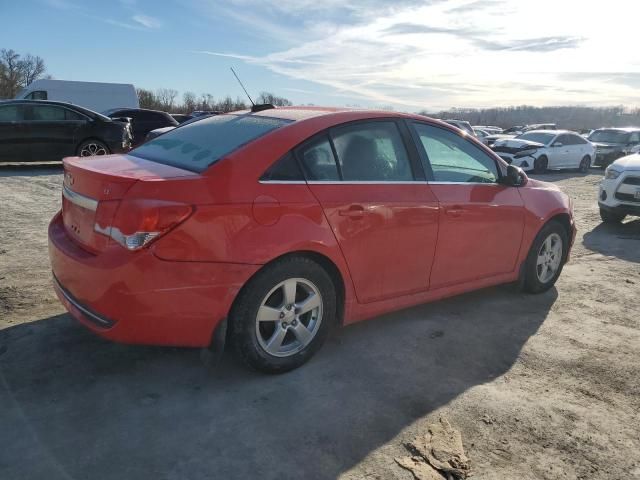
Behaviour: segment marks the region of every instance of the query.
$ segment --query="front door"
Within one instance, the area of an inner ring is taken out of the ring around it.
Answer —
[[[30,161],[30,140],[27,131],[24,119],[24,109],[22,105],[18,104],[9,104],[0,106],[0,161],[7,162],[21,162]]]
[[[67,156],[75,156],[78,140],[76,135],[78,130],[86,121],[77,113],[58,105],[33,105],[27,111],[27,127],[32,143],[32,156],[34,161],[58,161]]]
[[[358,302],[363,303],[424,291],[429,288],[429,277],[438,234],[438,203],[422,176],[416,153],[409,156],[407,149],[407,135],[403,138],[400,128],[407,129],[391,120],[360,122],[333,129],[326,135],[321,135],[295,152],[302,163],[311,190],[321,204],[346,260],[354,285]]]
[[[413,125],[430,180],[429,184],[439,203],[440,209],[439,233],[430,284],[433,289],[512,272],[515,270],[524,228],[524,213],[523,202],[517,188],[498,184],[499,171],[495,161],[479,147],[460,135],[442,128],[414,121]]]

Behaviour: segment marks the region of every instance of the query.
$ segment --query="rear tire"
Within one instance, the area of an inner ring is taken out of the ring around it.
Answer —
[[[307,257],[289,257],[267,266],[256,274],[241,291],[231,311],[231,339],[237,352],[245,364],[251,368],[266,373],[283,373],[296,368],[308,361],[323,344],[336,317],[336,291],[330,275],[317,263]]]
[[[600,211],[600,217],[604,223],[613,224],[619,224],[626,216],[626,214],[617,213],[605,210],[601,208]]]
[[[530,293],[542,293],[550,289],[556,282],[562,271],[567,255],[569,244],[569,240],[568,235],[564,227],[559,223],[555,221],[551,221],[544,225],[535,238],[525,262],[524,277],[524,290]]]
[[[548,164],[548,160],[546,156],[542,156],[540,157],[534,161],[534,173],[538,174],[542,174],[546,172],[547,170]]]
[[[77,156],[83,157],[92,156],[102,155],[106,155],[110,154],[110,150],[106,144],[98,140],[91,139],[83,142],[79,145],[76,152]]]
[[[591,160],[589,156],[585,156],[581,161],[579,167],[579,172],[582,173],[588,173],[590,167],[591,161]]]

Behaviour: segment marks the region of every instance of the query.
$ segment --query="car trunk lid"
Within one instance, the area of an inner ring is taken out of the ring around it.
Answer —
[[[84,158],[73,157],[64,159],[64,175],[62,209],[63,220],[67,234],[81,246],[90,252],[97,253],[105,249],[110,240],[106,230],[110,225],[120,204],[129,189],[138,181],[160,181],[172,178],[198,176],[193,172],[127,155],[112,155]]]

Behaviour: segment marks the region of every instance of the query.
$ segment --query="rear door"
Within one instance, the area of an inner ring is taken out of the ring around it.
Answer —
[[[429,276],[437,239],[438,223],[438,203],[426,182],[406,126],[393,120],[357,122],[338,127],[316,137],[295,151],[304,170],[310,188],[322,206],[344,255],[353,280],[358,301],[364,303],[427,290],[429,286]]]
[[[0,105],[0,161],[7,161],[22,162],[31,160],[30,141],[24,119],[24,107],[19,104]]]
[[[412,122],[414,133],[421,152],[431,189],[439,202],[440,210],[439,231],[434,263],[431,271],[430,288],[434,289],[508,273],[515,270],[524,228],[524,213],[523,202],[517,188],[507,186],[497,183],[500,174],[495,160],[463,136],[442,128],[419,122]]]
[[[32,105],[27,108],[26,114],[27,120],[27,132],[31,139],[31,154],[34,161],[57,161],[67,156],[75,156],[78,141],[77,132],[81,126],[88,122],[86,118],[78,113],[59,105]]]

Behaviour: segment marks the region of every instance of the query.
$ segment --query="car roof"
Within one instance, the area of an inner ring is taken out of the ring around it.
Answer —
[[[443,121],[420,115],[397,112],[393,111],[366,109],[300,106],[301,107],[279,107],[262,110],[258,112],[252,112],[249,110],[244,110],[228,113],[236,115],[245,115],[274,118],[297,122],[314,119],[322,117],[335,119],[336,123],[343,121],[356,120],[371,118],[410,118],[418,120],[428,120],[448,127]]]
[[[530,130],[523,133],[523,134],[538,133],[544,133],[557,135],[564,134],[569,134],[580,135],[574,131],[566,130],[561,130],[541,129],[537,129],[535,130]]]
[[[17,104],[40,105],[50,105],[61,106],[76,110],[86,114],[94,116],[98,115],[103,118],[108,118],[100,113],[72,103],[68,102],[45,100],[17,99],[13,99],[2,102],[4,104]]]
[[[629,132],[640,131],[640,127],[603,127],[601,128],[596,129],[593,131],[606,130],[611,130],[623,132]]]

